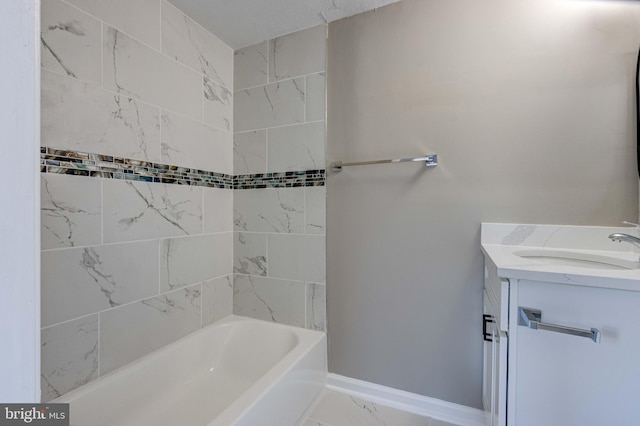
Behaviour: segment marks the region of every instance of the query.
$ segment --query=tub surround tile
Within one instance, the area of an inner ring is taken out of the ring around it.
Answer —
[[[304,188],[265,188],[240,191],[234,196],[234,223],[236,231],[271,232],[294,233],[304,233]]]
[[[233,191],[216,188],[203,188],[204,207],[203,211],[204,225],[204,234],[212,233],[233,231]]]
[[[238,175],[243,174],[261,174],[266,173],[267,157],[267,130],[258,130],[249,132],[237,133],[234,136],[234,150],[233,154],[234,162],[234,174]]]
[[[411,413],[388,407],[352,396],[329,390],[324,390],[314,408],[308,415],[308,419],[332,426],[345,425],[368,425],[421,426],[429,426],[432,419]]]
[[[280,127],[268,130],[268,149],[267,156],[268,160],[267,167],[267,172],[275,172],[301,170],[311,170],[324,169],[325,165],[325,122],[312,123]]]
[[[114,307],[157,294],[158,290],[158,240],[141,242],[56,250],[42,252],[42,325],[47,326]]]
[[[162,130],[161,135],[161,159],[162,163],[203,170],[214,170],[219,173],[231,175],[233,168],[233,137],[231,133],[201,123],[166,111],[161,115]]]
[[[233,89],[233,50],[190,18],[166,1],[162,1],[162,52],[169,56],[228,88]]]
[[[271,277],[320,283],[325,283],[325,263],[325,236],[320,236],[285,234],[267,234],[269,276]]]
[[[204,122],[210,125],[230,132],[233,131],[234,115],[234,96],[232,92],[224,86],[204,76],[203,82],[204,110]]]
[[[307,283],[306,312],[306,328],[319,331],[326,331],[326,284]]]
[[[202,285],[202,325],[206,326],[233,314],[233,275],[228,275],[213,280],[205,281]]]
[[[236,91],[234,98],[234,109],[235,131],[239,132],[283,125],[300,123],[304,122],[305,90],[305,77],[293,79],[258,87]]]
[[[315,74],[306,76],[306,91],[307,95],[306,102],[306,116],[305,118],[307,122],[311,122],[321,120],[326,120],[326,78],[325,73]]]
[[[49,174],[41,174],[41,243],[42,249],[48,249],[70,247],[81,245],[95,245],[101,243],[101,182],[96,179]]]
[[[102,375],[131,362],[200,328],[201,324],[201,284],[195,285],[106,311],[101,314],[100,325],[100,374]]]
[[[99,374],[98,369],[99,343],[98,314],[43,329],[41,333],[42,360],[41,367],[41,378],[42,402],[47,402],[91,381],[97,379]]]
[[[268,84],[268,41],[260,43],[234,51],[234,90],[237,90],[260,85]]]
[[[160,12],[160,0],[109,0],[108,2],[103,0],[65,0],[69,3],[114,27],[134,37],[155,49],[159,50],[160,46],[160,24],[159,20]]]
[[[306,195],[305,194],[306,232],[308,234],[320,234],[324,235],[326,231],[326,187],[309,187],[305,189]]]
[[[326,33],[327,29],[326,25],[320,25],[312,28],[273,39],[269,41],[269,81],[273,82],[298,76],[324,71],[326,66]]]
[[[234,314],[285,324],[301,327],[305,326],[305,283],[242,275],[234,275]]]
[[[259,276],[267,276],[267,238],[265,234],[235,232],[233,245],[234,255],[233,271],[236,273]]]
[[[104,219],[104,236],[105,242],[116,242],[138,240],[153,238],[198,234],[202,232],[202,189],[194,187],[137,182],[128,182],[108,179],[103,181]]]
[[[106,27],[104,31],[103,44],[103,71],[104,87],[122,94],[136,98],[185,115],[198,120],[202,118],[202,76],[189,68],[153,50],[114,28]]]
[[[98,85],[102,85],[102,68],[101,49],[102,27],[101,22],[59,0],[48,0],[41,3],[41,59],[42,67],[86,82]]]
[[[232,273],[232,258],[229,250],[233,243],[233,233],[228,233],[204,235],[166,239],[160,240],[160,288],[162,292],[171,290]]]
[[[160,161],[160,134],[159,109],[125,96],[121,96],[75,80],[46,71],[42,71],[41,112],[42,145],[64,149],[102,153],[148,161]]]

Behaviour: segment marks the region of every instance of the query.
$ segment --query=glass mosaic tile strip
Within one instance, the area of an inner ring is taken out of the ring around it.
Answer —
[[[42,173],[54,173],[103,178],[185,185],[233,189],[275,188],[325,186],[325,170],[313,170],[241,175],[236,176],[208,171],[158,163],[149,162],[106,155],[46,147],[41,147],[40,158],[40,169]]]

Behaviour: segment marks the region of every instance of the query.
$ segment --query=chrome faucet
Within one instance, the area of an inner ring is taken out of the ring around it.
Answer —
[[[608,238],[615,242],[626,242],[631,244],[639,248],[640,248],[640,238],[628,234],[620,233],[614,233],[608,236]]]

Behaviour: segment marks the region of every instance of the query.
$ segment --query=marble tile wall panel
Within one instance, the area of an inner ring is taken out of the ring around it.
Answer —
[[[97,179],[51,174],[41,174],[41,249],[48,249],[101,244],[102,240],[101,197],[101,181]]]
[[[326,33],[327,29],[326,24],[311,28],[273,39],[269,41],[269,81],[273,82],[285,79],[326,70]]]
[[[323,187],[307,187],[305,196],[306,232],[308,234],[325,234],[326,230],[326,187],[322,186]]]
[[[104,179],[103,184],[103,198],[104,202],[103,219],[104,238],[105,242],[116,242],[197,234],[202,233],[202,189],[198,187],[152,183],[132,182],[118,180]]]
[[[231,252],[233,233],[227,233],[203,235],[166,239],[160,240],[160,291],[164,292],[232,273],[232,256]]]
[[[306,76],[306,91],[307,95],[306,102],[306,121],[309,122],[321,120],[326,120],[326,78],[325,73],[319,73]]]
[[[102,26],[101,22],[59,0],[43,0],[41,6],[41,62],[43,68],[78,79],[82,81],[98,85],[102,85],[102,57],[101,53],[102,33]]]
[[[233,245],[234,257],[233,269],[235,273],[259,276],[267,276],[267,238],[265,234],[257,233],[251,233],[235,232]]]
[[[326,331],[326,284],[307,283],[306,308],[306,328],[321,331]]]
[[[42,326],[47,326],[111,308],[133,301],[158,294],[158,240],[148,241],[124,244],[114,244],[91,247],[43,251],[41,255],[42,274],[41,297]]]
[[[41,81],[41,137],[43,146],[105,154],[149,161],[160,162],[160,112],[158,108],[122,95],[118,95],[78,81],[43,70]]]
[[[218,172],[218,173],[233,174],[233,135],[229,132],[218,129],[184,117],[179,115],[164,111],[161,116],[162,129],[161,134],[161,162],[168,164]]]
[[[305,92],[305,79],[302,77],[258,87],[236,91],[234,99],[234,119],[236,132],[260,129],[282,125],[293,124],[304,122]]]
[[[268,130],[267,172],[274,172],[325,169],[325,123],[321,122],[273,128]]]
[[[239,191],[234,195],[234,223],[236,231],[271,232],[296,233],[303,233],[305,228],[304,206],[305,188],[265,188],[261,189],[250,189]]]
[[[42,402],[47,402],[91,381],[98,378],[99,354],[99,324],[98,315],[93,315],[43,329],[41,333],[41,346],[42,350],[41,377]]]
[[[190,18],[166,1],[162,1],[162,52],[169,56],[228,88],[233,91],[233,49],[225,44]]]
[[[203,220],[204,222],[204,233],[211,233],[233,231],[233,191],[228,189],[210,188],[203,188],[204,196]]]
[[[237,90],[267,84],[268,82],[268,41],[236,50],[234,54],[234,90]]]
[[[228,131],[233,131],[234,115],[234,95],[230,89],[204,76],[203,85],[203,90],[204,102],[203,106],[204,122],[212,126]]]
[[[233,314],[233,275],[227,275],[227,276],[214,279],[202,283],[202,325],[206,326],[226,317]]]
[[[234,275],[234,314],[248,316],[253,318],[301,327],[305,327],[305,283],[250,276]]]
[[[103,41],[103,71],[104,87],[122,94],[143,100],[166,109],[177,112],[198,120],[202,118],[202,76],[189,68],[165,56],[121,32],[111,27],[105,27]]]
[[[107,311],[101,314],[100,325],[100,374],[102,375],[133,361],[198,329],[201,324],[201,284],[188,287]]]
[[[103,0],[66,0],[71,4],[114,27],[134,37],[155,49],[160,50],[160,0],[111,0],[107,1]]]
[[[285,234],[267,234],[269,277],[324,283],[326,280],[325,263],[326,265],[325,246],[325,240],[324,236],[301,235]]]
[[[234,134],[234,175],[247,174],[260,174],[266,172],[267,158],[267,130],[248,131]]]

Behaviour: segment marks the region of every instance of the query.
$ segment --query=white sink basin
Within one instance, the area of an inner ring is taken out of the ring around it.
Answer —
[[[603,255],[562,250],[527,249],[513,252],[516,255],[522,258],[534,261],[541,264],[560,265],[596,269],[625,270],[638,269],[639,265],[638,261],[631,261]]]

